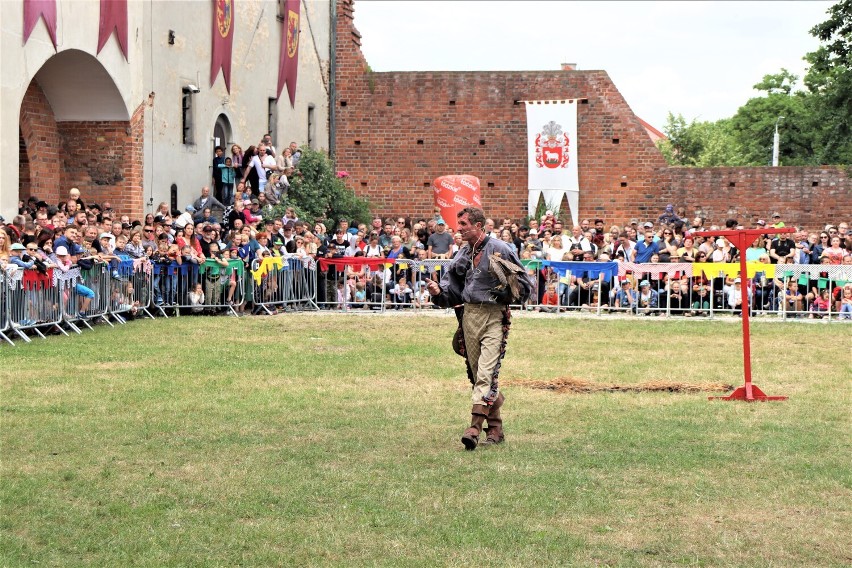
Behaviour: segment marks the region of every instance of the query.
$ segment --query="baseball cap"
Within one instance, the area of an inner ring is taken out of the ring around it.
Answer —
[[[734,283],[741,283],[741,278],[738,277],[734,279]]]
[[[781,217],[780,213],[776,212],[771,216],[774,218],[779,218]]]
[[[438,225],[446,225],[446,224],[443,218],[439,218],[436,223]]]
[[[106,239],[110,239],[114,236],[112,234],[107,232],[104,232],[99,235],[99,239],[108,238]]]
[[[68,251],[66,247],[64,246],[60,246],[56,248],[55,253],[56,256],[68,256]]]
[[[639,224],[638,223],[638,219],[634,218],[630,220],[630,224],[633,225]]]
[[[186,211],[192,213],[196,212],[196,210],[193,205],[189,205],[186,207]]]
[[[11,250],[25,250],[26,248],[25,246],[20,243],[13,243],[11,246]]]
[[[650,282],[647,280],[642,280],[640,283],[640,287],[649,286],[650,286]]]
[[[205,225],[203,229],[202,228],[202,232],[211,232],[213,231],[213,227],[209,225]]]
[[[766,221],[762,219],[760,219],[755,223],[760,226],[764,226],[766,225]]]
[[[645,222],[643,226],[645,228],[653,228],[653,223],[649,222]]]
[[[255,198],[253,200],[252,198],[250,204],[259,204],[259,200]]]

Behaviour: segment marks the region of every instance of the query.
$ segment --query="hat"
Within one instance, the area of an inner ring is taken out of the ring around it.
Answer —
[[[122,223],[122,228],[125,229],[130,229],[132,227],[130,223]]]
[[[645,222],[643,225],[644,228],[653,228],[653,223],[649,222]]]
[[[110,233],[106,232],[99,234],[99,239],[107,238],[108,239],[112,239],[113,235]]]
[[[55,255],[58,256],[68,256],[68,249],[64,246],[58,246],[55,251]]]
[[[26,248],[25,246],[20,243],[13,243],[11,246],[11,250],[25,250]]]
[[[551,210],[546,210],[545,215],[547,216],[551,216],[553,215],[553,211]]]
[[[529,234],[530,236],[534,235],[537,235],[538,233],[539,232],[535,229],[531,229],[529,230]]]
[[[762,219],[760,219],[755,223],[760,226],[764,226],[766,225],[766,221]]]
[[[252,200],[251,198],[250,204],[258,204],[259,206],[259,200],[257,198],[253,198]]]
[[[738,277],[734,279],[734,283],[741,283],[741,278]]]
[[[273,243],[274,246],[283,246],[283,241],[279,239],[275,239]]]
[[[630,220],[630,224],[633,225],[634,225],[638,224],[638,220],[635,218],[634,218]]]
[[[724,240],[720,238],[715,241],[715,245],[720,248],[724,246]]]
[[[186,211],[192,213],[196,212],[196,210],[193,205],[189,205],[186,207]]]
[[[202,230],[202,232],[211,232],[214,230],[212,226],[206,224]]]
[[[640,287],[649,286],[650,286],[650,282],[647,280],[642,280],[640,283]]]
[[[436,222],[437,225],[446,225],[446,224],[443,218],[439,218]]]
[[[774,218],[779,218],[781,217],[780,213],[776,212],[771,216]]]

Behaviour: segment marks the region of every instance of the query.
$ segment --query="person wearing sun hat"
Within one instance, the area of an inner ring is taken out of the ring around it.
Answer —
[[[50,258],[54,266],[54,269],[64,273],[68,272],[74,268],[75,257],[71,255],[66,246],[60,245],[55,248],[54,253]],[[78,297],[78,313],[75,315],[80,319],[85,319],[88,317],[87,313],[91,304],[92,299],[96,298],[93,290],[78,282],[75,285],[75,291]]]

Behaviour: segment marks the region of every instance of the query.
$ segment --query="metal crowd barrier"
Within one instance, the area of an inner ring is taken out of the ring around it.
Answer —
[[[6,271],[0,268],[0,338],[14,346],[14,342],[10,339],[9,335],[11,331],[10,304],[10,296],[9,283]]]
[[[186,263],[154,264],[153,271],[152,294],[154,298],[153,309],[164,317],[169,317],[165,310],[172,309],[174,315],[180,315],[180,310],[196,314],[224,311],[238,317],[237,308],[242,306],[244,302],[242,281],[244,270],[242,260],[221,260],[209,259],[201,263]]]
[[[290,311],[312,309],[319,309],[316,296],[317,290],[316,261],[308,258],[304,260],[294,256],[286,257],[268,257],[253,260],[250,277],[252,284],[252,295],[256,312],[263,311],[271,315],[279,309]]]
[[[600,314],[605,311],[674,316],[704,315],[711,318],[718,314],[734,315],[741,311],[729,305],[728,296],[740,271],[739,263],[644,263],[555,262],[535,259],[522,261],[533,282],[533,293],[525,307],[532,310],[560,313],[585,309]],[[852,266],[820,265],[776,265],[748,262],[746,278],[741,278],[741,291],[749,297],[750,316],[776,315],[783,318],[807,315],[826,319],[837,318],[843,285],[852,280]],[[642,280],[648,280],[656,302],[649,305],[616,305],[616,300],[625,298],[627,294],[619,294],[625,281],[630,281],[633,294],[638,295]],[[823,290],[827,290],[831,298],[829,309],[824,312],[814,310],[815,298]],[[546,305],[541,302],[549,282],[557,287],[558,305]],[[786,303],[782,300],[789,288],[806,287],[799,302]]]
[[[166,309],[191,313],[226,312],[235,315],[253,298],[256,312],[274,313],[279,309],[336,309],[347,311],[425,310],[434,308],[425,289],[426,278],[439,279],[452,261],[448,259],[421,260],[347,257],[305,262],[297,258],[267,258],[255,262],[249,272],[238,258],[225,261],[208,260],[199,264],[152,264],[145,259],[96,264],[85,271],[75,267],[65,273],[53,267],[45,272],[8,266],[0,274],[0,339],[14,345],[14,337],[29,342],[32,335],[43,337],[45,332],[78,333],[95,321],[124,323],[128,317],[140,314],[153,318],[156,312],[167,318]],[[738,312],[728,304],[727,296],[740,269],[737,263],[683,263],[555,262],[534,259],[522,261],[534,285],[530,300],[518,309],[557,313],[583,311],[600,315],[607,313],[630,313],[664,316],[701,316],[732,315]],[[810,317],[828,321],[852,317],[840,312],[844,284],[852,283],[852,265],[777,265],[748,262],[746,276],[740,287],[748,297],[752,316],[773,315],[783,320]],[[615,305],[627,296],[625,282],[636,294],[643,279],[648,281],[656,301],[647,306],[636,302]],[[543,304],[541,299],[549,282],[557,288],[557,305]],[[394,293],[402,277],[408,283],[405,294]]]

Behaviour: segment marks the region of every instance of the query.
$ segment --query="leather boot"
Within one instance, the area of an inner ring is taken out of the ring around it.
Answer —
[[[488,413],[488,407],[484,405],[473,405],[471,412],[471,425],[464,433],[461,440],[467,450],[472,451],[477,447],[482,427]]]
[[[500,393],[497,399],[491,407],[487,419],[488,427],[484,429],[487,435],[486,439],[483,441],[483,445],[492,445],[504,442],[504,435],[502,426],[501,409],[505,399],[504,395]]]

